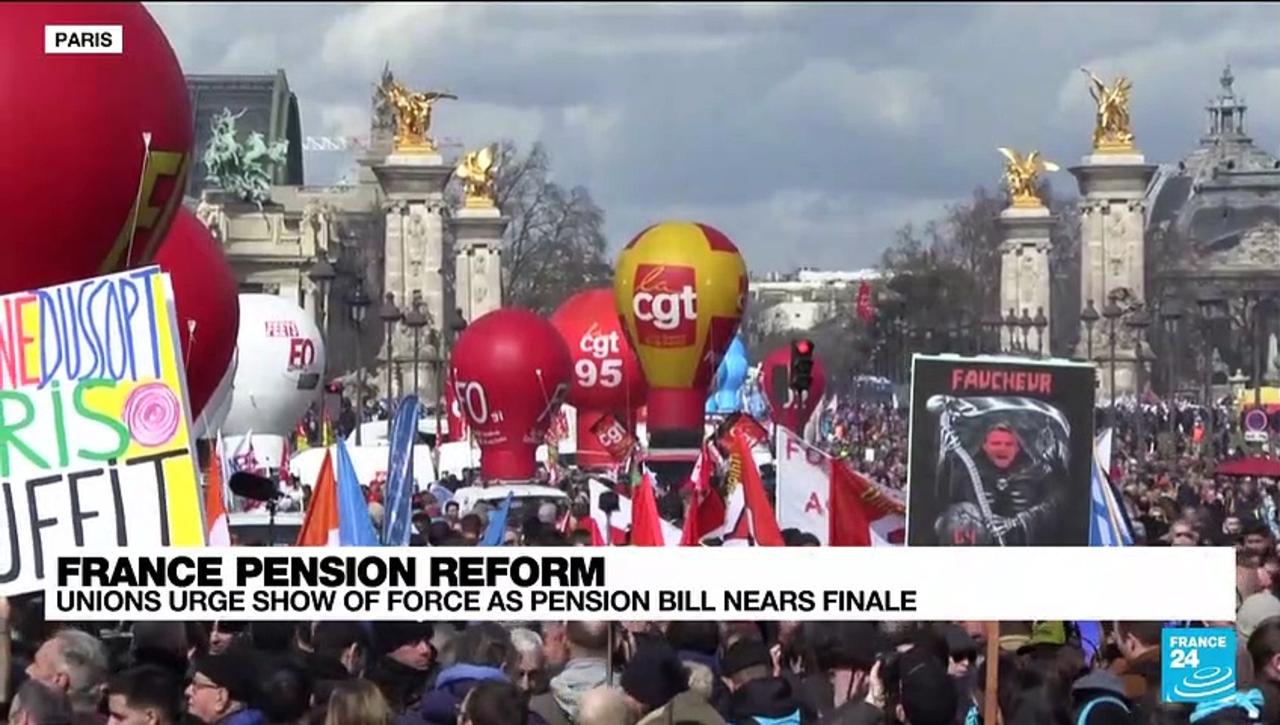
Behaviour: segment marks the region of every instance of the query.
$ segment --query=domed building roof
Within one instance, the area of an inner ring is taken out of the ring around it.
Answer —
[[[1274,240],[1280,240],[1280,160],[1256,145],[1246,132],[1244,122],[1247,105],[1233,90],[1234,77],[1227,66],[1220,79],[1221,91],[1207,106],[1208,126],[1197,147],[1175,165],[1162,167],[1148,191],[1147,237],[1154,248],[1147,258],[1165,268],[1157,272],[1179,277],[1214,277],[1229,278],[1271,276],[1280,278],[1280,269],[1275,266]]]

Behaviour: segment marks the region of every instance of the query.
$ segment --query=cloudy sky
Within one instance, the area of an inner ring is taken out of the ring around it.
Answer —
[[[1250,102],[1249,130],[1260,145],[1274,152],[1280,144],[1280,5],[994,5],[612,4],[245,4],[151,4],[188,73],[262,73],[284,68],[302,107],[304,135],[367,134],[369,97],[385,60],[410,86],[452,90],[462,100],[437,106],[436,135],[478,145],[499,138],[548,146],[558,182],[585,185],[606,212],[608,236],[616,247],[649,223],[666,218],[690,218],[717,226],[736,240],[756,272],[805,265],[846,270],[874,263],[898,225],[934,217],[978,184],[996,184],[1002,167],[994,147],[1040,148],[1056,161],[1074,164],[1087,149],[1093,109],[1079,66],[1086,65],[1108,78],[1122,72],[1135,81],[1133,112],[1139,144],[1152,161],[1174,161],[1196,144],[1224,62],[1232,63],[1238,91]],[[307,158],[309,184],[334,181],[333,158]],[[1053,183],[1075,188],[1065,172]]]

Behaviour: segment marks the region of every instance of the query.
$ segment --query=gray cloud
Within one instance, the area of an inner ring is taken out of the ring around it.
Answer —
[[[930,219],[977,184],[994,185],[1000,175],[999,145],[1039,149],[1069,165],[1086,152],[1092,120],[1090,101],[1078,67],[1084,64],[1107,76],[1122,72],[1134,78],[1134,117],[1140,145],[1153,161],[1173,161],[1191,148],[1203,127],[1203,103],[1217,91],[1217,74],[1228,60],[1251,107],[1250,129],[1261,145],[1274,149],[1280,141],[1280,47],[1273,42],[1280,8],[1266,5],[800,5],[776,3],[713,4],[324,4],[291,6],[247,4],[151,5],[189,72],[268,72],[283,66],[301,102],[307,135],[351,135],[366,130],[369,95],[384,61],[412,83],[449,88],[463,98],[438,111],[439,134],[475,145],[500,137],[547,144],[558,180],[587,186],[607,213],[609,237],[618,245],[651,222],[671,215],[699,219],[725,230],[743,248],[753,269],[784,269],[799,264],[849,268],[872,263],[901,223]],[[331,181],[334,158],[307,159],[313,182]],[[1054,184],[1073,189],[1065,173]]]

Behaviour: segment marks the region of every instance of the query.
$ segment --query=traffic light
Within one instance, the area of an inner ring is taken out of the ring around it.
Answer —
[[[813,376],[812,378],[814,345],[809,339],[793,340],[791,346],[790,379],[790,388],[798,392],[807,392],[813,384]]]

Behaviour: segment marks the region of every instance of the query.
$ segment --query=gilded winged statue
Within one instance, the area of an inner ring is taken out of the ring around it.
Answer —
[[[1032,150],[1024,157],[1014,150],[1006,147],[996,149],[1007,159],[1003,179],[1011,198],[1012,206],[1018,208],[1036,208],[1043,207],[1044,203],[1037,193],[1037,184],[1040,171],[1054,172],[1061,169],[1058,165],[1041,157],[1039,151]]]
[[[475,151],[467,152],[459,162],[455,170],[455,175],[463,182],[464,188],[465,206],[469,208],[491,208],[495,206],[494,180],[496,175],[497,149],[496,144],[491,144]]]
[[[457,95],[436,91],[412,91],[398,81],[384,77],[384,83],[378,87],[379,95],[391,109],[395,119],[395,150],[400,151],[430,153],[436,150],[435,142],[428,135],[431,124],[432,106],[440,99],[457,99]]]
[[[1097,106],[1093,143],[1094,151],[1111,152],[1128,151],[1134,149],[1134,136],[1132,132],[1129,105],[1132,82],[1124,76],[1117,76],[1113,84],[1109,86],[1095,74],[1087,69],[1080,69],[1090,80],[1090,93]]]

